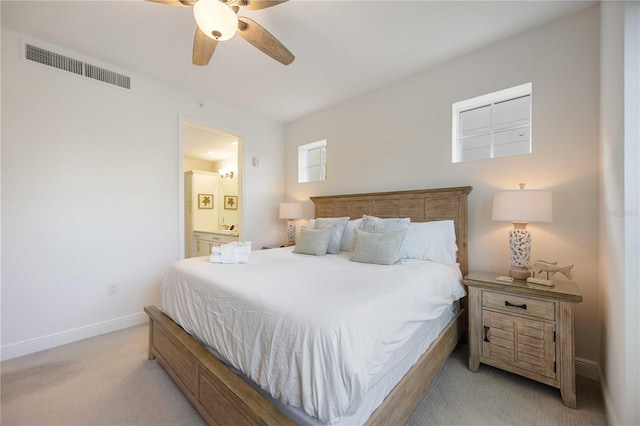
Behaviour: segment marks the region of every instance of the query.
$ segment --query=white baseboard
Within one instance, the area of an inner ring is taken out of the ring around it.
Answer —
[[[0,349],[0,360],[4,361],[10,359],[48,349],[103,334],[146,323],[149,317],[143,312],[122,317],[54,334],[42,337],[5,346]]]
[[[586,377],[597,382],[600,382],[599,365],[597,362],[578,357],[575,357],[575,374],[579,376]]]

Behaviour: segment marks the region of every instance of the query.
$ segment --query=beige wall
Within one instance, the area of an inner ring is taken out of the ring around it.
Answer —
[[[314,195],[472,185],[474,189],[470,196],[470,269],[506,273],[509,266],[508,233],[511,224],[491,221],[492,196],[495,190],[506,188],[516,189],[519,182],[526,182],[528,188],[553,190],[554,218],[552,224],[530,224],[533,241],[532,258],[576,264],[573,271],[584,297],[576,312],[576,356],[598,362],[600,331],[598,310],[598,237],[599,41],[599,9],[593,7],[545,26],[482,49],[371,93],[285,125],[286,191],[290,199],[305,200]],[[533,82],[533,153],[522,156],[451,164],[451,105],[455,102],[529,81]],[[325,138],[328,145],[328,178],[325,182],[297,184],[297,149],[299,145]],[[309,215],[313,211],[307,203]]]
[[[238,157],[236,156],[214,163],[216,170],[223,168],[231,170],[235,173],[233,178],[224,179],[220,181],[219,190],[219,224],[229,226],[234,225],[236,229],[241,230],[240,226],[240,217],[239,212],[242,210],[226,209],[224,203],[224,195],[238,196],[239,193],[238,188],[239,183],[238,172]],[[275,228],[279,231],[281,227]]]
[[[603,2],[601,8],[601,124],[600,133],[601,137],[600,158],[601,172],[600,263],[600,302],[602,323],[601,368],[603,391],[610,424],[631,425],[640,424],[640,408],[638,402],[640,390],[639,332],[640,280],[639,251],[640,231],[640,150],[638,118],[640,114],[640,91],[638,87],[640,79],[640,4],[636,2]]]
[[[621,4],[611,3],[602,6],[601,72],[602,76],[601,91],[601,206],[603,214],[600,224],[600,280],[602,284],[600,291],[602,326],[601,368],[605,387],[605,400],[614,403],[609,409],[611,424],[620,424],[617,419],[621,416],[624,398],[623,390],[624,376],[624,360],[624,310],[621,302],[624,298],[624,215],[606,214],[624,207],[624,164],[623,67],[623,34],[624,8]],[[618,350],[607,350],[614,347]]]

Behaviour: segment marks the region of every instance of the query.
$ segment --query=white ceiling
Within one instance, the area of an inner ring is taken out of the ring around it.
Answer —
[[[185,123],[183,130],[184,150],[184,158],[214,162],[237,156],[238,150],[238,137],[194,124],[189,123]]]
[[[257,113],[269,118],[285,123],[417,73],[439,63],[509,37],[594,4],[590,1],[377,1],[361,0],[345,1],[293,0],[271,8],[257,11],[241,10],[239,15],[250,17],[266,28],[294,53],[296,59],[290,66],[284,66],[263,54],[238,36],[219,44],[210,64],[204,68],[191,65],[191,52],[196,25],[190,7],[177,7],[142,1],[8,1],[2,0],[2,26],[55,46],[116,67],[151,77]]]

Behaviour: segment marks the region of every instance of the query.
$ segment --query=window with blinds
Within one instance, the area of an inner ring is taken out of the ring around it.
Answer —
[[[459,102],[453,104],[452,113],[453,130],[452,147],[452,159],[454,163],[459,162],[524,154],[531,153],[531,113],[532,83],[527,83],[518,86]]]
[[[321,181],[326,179],[326,164],[327,142],[326,140],[319,141],[303,145],[298,147],[298,183]]]

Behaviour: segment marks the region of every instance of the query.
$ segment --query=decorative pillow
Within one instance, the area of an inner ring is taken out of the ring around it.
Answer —
[[[451,265],[456,263],[456,257],[457,249],[454,222],[451,219],[442,221],[422,222],[417,222],[411,223],[407,229],[401,253],[401,258],[409,258],[435,261],[441,263]]]
[[[343,217],[339,218],[319,218],[315,219],[314,229],[319,229],[332,228],[332,232],[327,251],[327,253],[332,254],[336,254],[340,252],[341,240],[346,226],[349,219],[349,217]]]
[[[380,218],[372,216],[363,215],[362,222],[360,226],[360,230],[367,232],[382,232],[402,230],[406,231],[410,223],[410,218]]]
[[[313,229],[302,226],[300,236],[296,242],[293,253],[321,256],[326,254],[329,242],[333,229],[329,228],[323,229]]]
[[[351,220],[347,222],[345,229],[342,236],[340,247],[340,251],[353,251],[355,246],[355,229],[358,229],[361,225],[362,220],[360,217],[359,219]]]
[[[354,251],[354,255],[351,260],[356,262],[388,265],[396,263],[400,258],[400,253],[404,237],[406,231],[402,230],[383,232],[367,232],[357,229],[355,230],[356,238]]]

